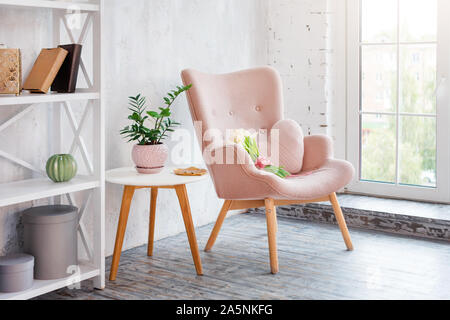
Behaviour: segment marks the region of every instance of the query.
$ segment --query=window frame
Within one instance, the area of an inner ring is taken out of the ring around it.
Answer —
[[[361,44],[360,37],[362,17],[361,10],[361,0],[347,0],[346,15],[346,44],[347,88],[346,92],[347,98],[346,153],[347,159],[354,165],[356,172],[353,182],[346,188],[346,192],[406,199],[450,203],[450,197],[450,94],[450,29],[447,22],[450,15],[450,1],[438,0],[437,62],[437,89],[436,122],[437,130],[436,139],[437,143],[436,160],[436,188],[424,187],[365,181],[360,180],[361,174],[360,154],[361,146],[361,112],[360,108],[361,94]],[[397,135],[399,130],[397,122]]]

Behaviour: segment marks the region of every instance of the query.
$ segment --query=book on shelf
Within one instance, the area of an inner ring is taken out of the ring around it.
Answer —
[[[47,93],[49,90],[63,63],[65,59],[68,54],[68,51],[62,48],[52,48],[50,49],[43,49],[35,62],[35,63],[23,86],[23,90],[28,90],[33,93]]]
[[[81,57],[82,45],[78,44],[71,44],[67,45],[61,45],[57,47],[62,48],[68,51],[68,54],[55,79],[51,87],[51,91],[55,91],[59,93],[71,93],[75,92],[76,88],[77,81],[80,62]]]
[[[0,45],[0,94],[12,94],[19,95],[21,91],[22,74],[21,55],[20,49],[9,49],[2,45]]]

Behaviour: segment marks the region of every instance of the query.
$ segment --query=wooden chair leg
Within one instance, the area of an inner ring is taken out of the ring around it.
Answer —
[[[122,201],[120,215],[117,229],[114,252],[111,266],[110,275],[110,280],[113,281],[116,279],[122,249],[129,213],[130,208],[135,189],[135,187],[131,186],[125,186],[124,188]]]
[[[270,263],[272,275],[278,273],[279,269],[278,261],[277,246],[276,238],[277,230],[277,222],[276,209],[274,203],[274,199],[265,199],[266,215],[267,224],[268,238],[270,258]]]
[[[154,238],[155,220],[156,212],[156,208],[158,192],[158,188],[151,188],[150,210],[149,227],[148,249],[148,253],[147,251],[148,256],[153,256]]]
[[[232,204],[232,200],[225,200],[225,201],[220,212],[217,220],[211,234],[207,243],[204,250],[209,252],[212,248],[216,240],[224,221],[229,210]]]
[[[350,235],[340,206],[337,198],[336,193],[332,193],[329,197],[331,203],[333,207],[337,221],[344,239],[344,241],[348,250],[351,251],[353,250],[353,247]]]
[[[179,185],[175,187],[175,188],[179,201],[182,213],[185,226],[190,247],[196,270],[198,275],[203,275],[202,266],[198,247],[195,231],[194,225],[192,219],[191,211],[189,202],[187,192],[185,185]]]

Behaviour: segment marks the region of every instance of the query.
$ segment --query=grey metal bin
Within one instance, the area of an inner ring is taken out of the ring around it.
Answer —
[[[33,256],[25,254],[15,254],[7,256],[0,257],[0,292],[9,293],[23,291],[28,289],[32,287],[33,283],[33,274],[34,260]]]
[[[75,206],[59,205],[46,206],[36,207],[28,209],[23,212],[24,234],[24,251],[34,256],[35,260],[34,278],[40,280],[49,280],[67,277],[71,275],[69,267],[77,265],[77,239],[78,217],[78,210]]]

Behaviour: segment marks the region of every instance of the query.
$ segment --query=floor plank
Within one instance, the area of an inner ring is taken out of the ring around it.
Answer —
[[[265,217],[257,214],[246,214],[227,218],[212,252],[201,254],[205,274],[202,278],[196,275],[186,236],[182,234],[155,242],[154,258],[146,257],[146,245],[123,253],[116,282],[107,281],[106,290],[94,290],[90,281],[83,282],[81,290],[64,289],[36,298],[44,300],[141,299],[288,299],[450,299],[450,247],[449,243],[423,240],[355,229],[350,230],[355,249],[352,253],[347,251],[337,226],[307,222],[280,217],[278,238],[280,273],[274,276],[270,272]],[[206,244],[212,225],[196,229],[200,248]],[[109,274],[110,257],[107,262]]]

